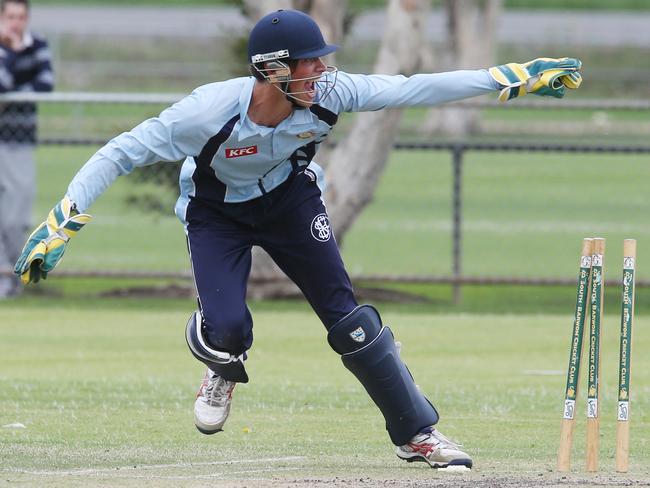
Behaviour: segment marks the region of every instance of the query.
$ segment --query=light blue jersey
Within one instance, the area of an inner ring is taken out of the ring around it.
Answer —
[[[137,167],[149,165],[161,161],[184,161],[180,178],[180,195],[174,211],[184,223],[188,202],[193,198],[219,202],[242,202],[259,197],[283,183],[296,167],[309,165],[317,171],[318,167],[312,160],[320,144],[326,139],[341,113],[379,110],[386,108],[433,105],[492,92],[499,88],[486,70],[418,74],[413,76],[363,75],[339,72],[335,86],[326,98],[317,101],[308,109],[297,109],[276,127],[261,126],[250,120],[247,114],[256,80],[252,77],[238,78],[201,86],[191,94],[165,110],[157,117],[146,120],[130,131],[120,134],[98,151],[81,169],[70,183],[67,194],[80,211],[86,211],[92,203],[118,176],[130,173]]]

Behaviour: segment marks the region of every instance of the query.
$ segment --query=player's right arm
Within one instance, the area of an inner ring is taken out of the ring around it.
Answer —
[[[206,117],[204,108],[207,103],[204,91],[199,89],[162,112],[159,116],[145,120],[130,131],[122,133],[110,141],[93,155],[76,174],[70,183],[66,194],[76,205],[80,212],[87,210],[98,197],[120,176],[129,174],[136,168],[160,162],[178,161],[189,155],[197,154],[201,144],[201,125]]]
[[[178,161],[188,155],[197,155],[204,140],[205,121],[214,113],[209,88],[202,87],[164,111],[157,117],[146,120],[131,130],[116,137],[95,153],[73,178],[64,197],[50,212],[47,218],[29,237],[13,270],[25,284],[46,278],[48,273],[57,265],[62,256],[69,239],[92,219],[86,212],[95,199],[103,193],[118,176],[128,174],[138,167],[149,165],[159,161]]]

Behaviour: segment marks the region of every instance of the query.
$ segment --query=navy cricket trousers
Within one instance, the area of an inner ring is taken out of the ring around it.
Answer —
[[[294,173],[280,186],[256,199],[240,203],[225,203],[194,199],[189,204],[186,216],[188,245],[199,302],[204,321],[203,330],[204,337],[211,347],[239,356],[251,347],[253,340],[253,321],[245,300],[248,279],[251,267],[251,250],[254,245],[262,247],[290,279],[297,284],[323,323],[328,329],[357,306],[351,284],[330,226],[320,189],[313,172],[308,170]]]

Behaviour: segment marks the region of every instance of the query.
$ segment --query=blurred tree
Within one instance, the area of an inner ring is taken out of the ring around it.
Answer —
[[[390,153],[403,111],[396,109],[377,112],[359,113],[345,138],[334,149],[322,148],[315,159],[325,168],[327,181],[326,198],[329,216],[339,245],[359,214],[371,200]],[[413,73],[421,66],[424,38],[424,23],[429,5],[429,0],[389,0],[387,8],[387,22],[374,68],[374,72],[386,74]],[[253,269],[251,274],[253,283],[248,292],[257,298],[289,293],[295,291],[295,286],[287,280],[259,285],[255,283],[278,279],[283,275],[266,254],[258,248],[254,253]],[[342,34],[346,3],[344,0],[332,1],[314,0],[307,2],[296,2],[308,7],[307,12],[313,15],[323,30],[338,35]],[[329,42],[340,42],[340,37],[325,37]]]
[[[291,9],[296,8],[294,0],[242,0],[242,10],[250,19],[253,24],[266,14],[270,12],[282,9]]]
[[[267,13],[280,8],[294,8],[304,11],[313,17],[319,25],[326,40],[332,43],[340,43],[343,37],[343,29],[346,16],[347,0],[244,0],[244,11],[254,22]],[[253,264],[251,272],[252,282],[249,286],[249,294],[257,298],[262,298],[280,295],[293,294],[298,292],[297,287],[285,277],[269,256],[262,250],[256,246],[253,250]],[[334,54],[330,54],[325,61],[329,64],[334,64]],[[322,160],[319,153],[318,161]]]
[[[322,161],[326,167],[328,184],[325,196],[331,221],[340,246],[345,235],[363,209],[371,200],[390,153],[402,114],[402,109],[391,109],[378,112],[365,112],[357,115],[353,126],[347,135],[331,152],[327,161]],[[424,39],[424,30],[429,4],[428,0],[389,0],[387,8],[387,21],[373,72],[385,74],[412,74],[422,67]]]
[[[446,71],[458,69],[472,69],[485,68],[495,64],[496,54],[496,34],[497,22],[503,8],[503,0],[444,0],[444,7],[446,11],[448,30],[447,42],[435,68],[431,65],[431,71]],[[429,135],[436,133],[454,137],[459,137],[479,131],[479,110],[456,108],[449,106],[444,106],[430,111],[422,127],[422,133]]]

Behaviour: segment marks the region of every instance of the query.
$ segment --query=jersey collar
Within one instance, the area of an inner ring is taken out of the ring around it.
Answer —
[[[275,128],[271,127],[260,126],[251,121],[247,115],[255,83],[255,78],[250,77],[244,86],[239,97],[240,115],[240,127],[238,133],[238,140],[240,141],[246,138],[256,136],[265,136],[274,131],[278,131],[287,132],[291,134],[299,134],[309,129],[314,125],[314,117],[310,110],[294,110],[292,114]]]

